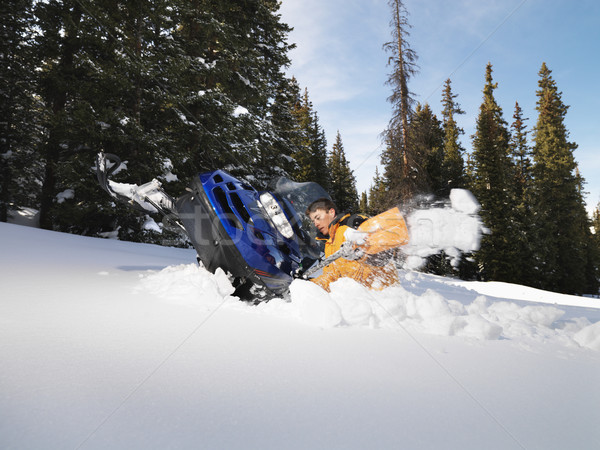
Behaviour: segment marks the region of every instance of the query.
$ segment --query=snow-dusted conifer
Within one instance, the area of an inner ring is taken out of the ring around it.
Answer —
[[[41,165],[35,153],[35,147],[39,138],[38,129],[39,111],[34,102],[35,84],[35,61],[32,53],[33,25],[32,0],[5,0],[0,6],[0,37],[0,138],[0,222],[6,222],[9,218],[10,210],[16,207],[36,207],[39,195],[40,171]]]

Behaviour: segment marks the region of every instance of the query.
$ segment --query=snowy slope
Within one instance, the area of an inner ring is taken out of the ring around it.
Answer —
[[[194,251],[60,234],[16,225],[0,224],[0,448],[34,449],[177,448],[203,449],[364,448],[441,449],[600,449],[600,301],[545,292],[503,283],[473,283],[402,271],[402,285],[375,294],[346,279],[334,284],[331,295],[299,279],[292,284],[291,301],[277,300],[254,307],[229,296],[233,290],[224,274],[213,275],[196,266]]]

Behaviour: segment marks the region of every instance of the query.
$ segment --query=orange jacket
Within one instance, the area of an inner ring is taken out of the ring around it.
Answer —
[[[329,292],[329,285],[338,279],[343,277],[352,278],[367,287],[379,290],[398,282],[397,271],[393,264],[388,264],[381,266],[377,266],[366,263],[370,255],[366,255],[358,260],[348,260],[341,257],[323,268],[323,274],[310,280]],[[341,246],[346,239],[344,234],[351,224],[353,229],[368,218],[361,216],[352,216],[349,214],[339,214],[332,222],[329,227],[329,238],[326,239],[324,252],[326,257],[330,256],[341,248]],[[351,220],[352,224],[348,223]]]

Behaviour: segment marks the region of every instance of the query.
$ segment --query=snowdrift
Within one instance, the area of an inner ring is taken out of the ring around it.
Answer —
[[[494,301],[469,289],[469,283],[462,282],[465,288],[451,288],[453,280],[410,272],[402,272],[402,285],[388,288],[382,291],[372,291],[350,279],[342,279],[332,283],[330,294],[309,281],[295,280],[290,287],[290,298],[273,300],[255,306],[240,303],[236,297],[230,297],[234,290],[225,274],[221,270],[214,274],[192,264],[164,268],[162,271],[143,275],[135,289],[139,293],[156,295],[169,302],[196,308],[213,308],[218,306],[296,319],[305,324],[322,328],[343,327],[361,327],[395,329],[441,336],[459,336],[477,340],[514,339],[543,342],[554,342],[569,346],[581,346],[600,351],[600,322],[592,323],[586,316],[566,318],[568,306],[529,304],[508,300]],[[561,295],[568,303],[595,309],[600,316],[600,300]],[[210,300],[199,302],[199,298]]]
[[[401,285],[379,292],[368,291],[350,280],[338,280],[328,294],[307,281],[297,280],[292,284],[290,297],[252,306],[233,297],[231,283],[224,272],[212,274],[195,264],[195,251],[60,234],[16,225],[0,224],[0,448],[129,449],[133,448],[226,449],[386,448],[423,449],[600,449],[600,390],[596,384],[600,373],[600,307],[598,299],[565,296],[503,283],[471,283],[407,271],[401,272]]]

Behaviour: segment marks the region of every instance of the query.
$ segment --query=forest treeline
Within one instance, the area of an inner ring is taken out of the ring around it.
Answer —
[[[162,238],[144,225],[148,219],[111,200],[96,183],[94,161],[99,151],[117,154],[126,164],[114,180],[141,184],[157,177],[174,197],[183,193],[191,178],[203,170],[224,169],[262,189],[275,177],[287,176],[298,181],[317,181],[325,187],[340,208],[374,214],[419,195],[447,196],[452,188],[470,188],[482,205],[481,216],[490,233],[484,236],[481,249],[456,268],[448,265],[443,256],[431,260],[427,270],[475,278],[515,282],[568,293],[598,293],[599,240],[589,229],[600,229],[600,213],[587,217],[583,200],[584,181],[579,174],[564,121],[567,108],[546,64],[540,70],[536,124],[530,131],[518,103],[514,106],[513,121],[508,125],[495,98],[491,63],[484,72],[483,95],[470,154],[462,146],[457,116],[463,113],[447,79],[442,96],[442,117],[438,119],[429,105],[414,103],[407,85],[416,68],[416,54],[409,48],[406,15],[401,0],[390,0],[392,40],[384,46],[391,53],[390,98],[394,113],[382,135],[385,150],[369,191],[357,195],[355,178],[347,159],[339,130],[330,149],[307,90],[286,73],[293,44],[288,42],[289,26],[280,20],[278,0],[132,0],[5,0],[1,6],[0,71],[0,221],[7,221],[18,206],[38,209],[41,228],[94,236],[117,231],[120,239],[159,243]]]

